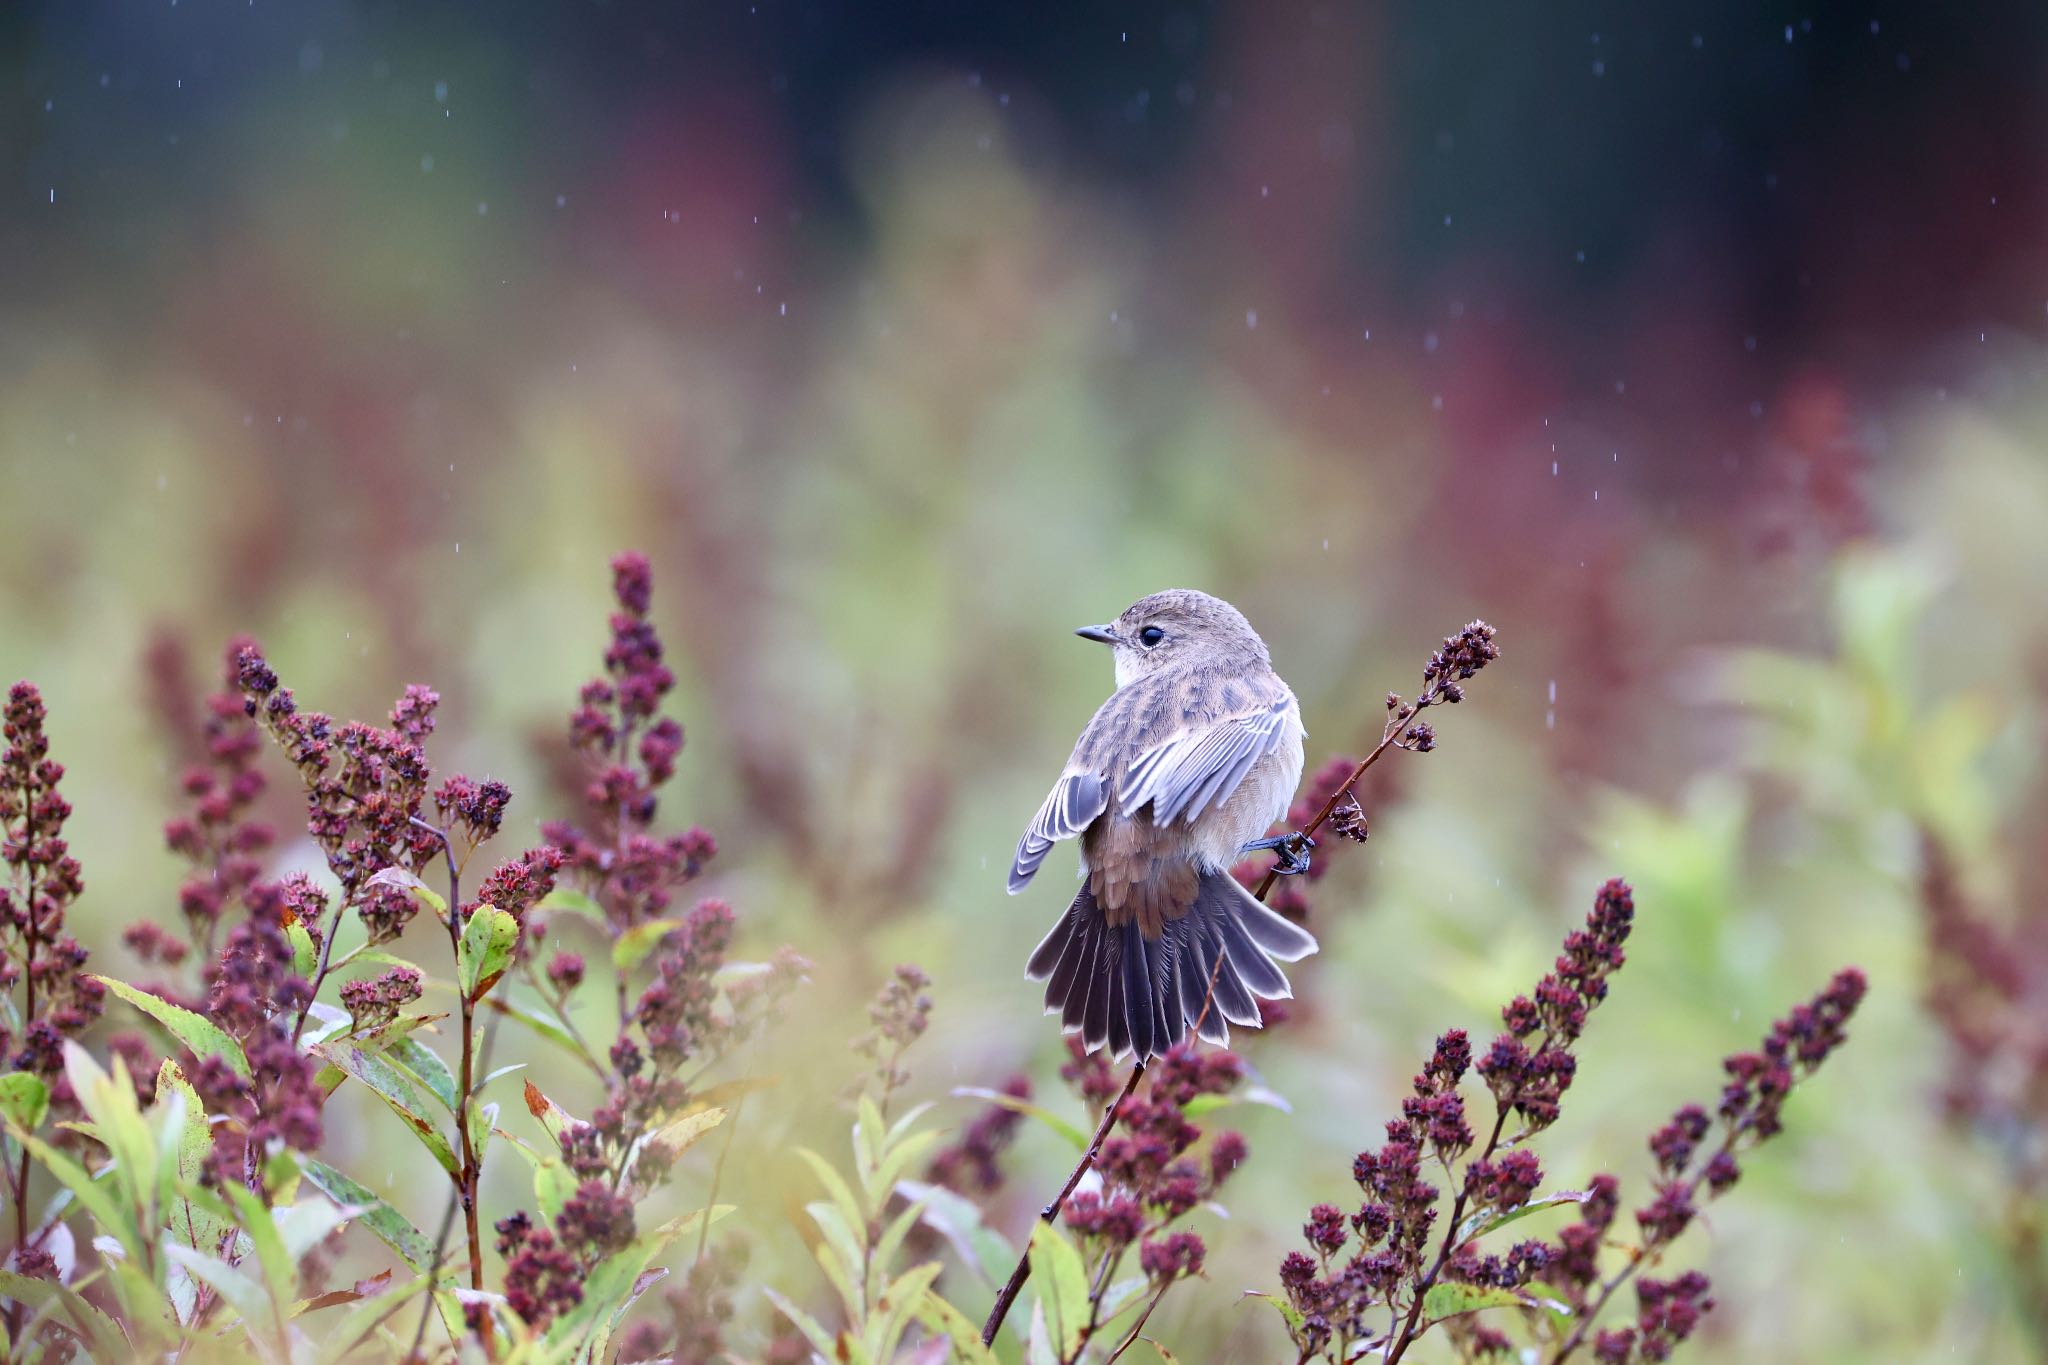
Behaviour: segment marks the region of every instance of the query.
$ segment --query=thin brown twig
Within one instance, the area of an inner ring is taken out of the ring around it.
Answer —
[[[1129,1332],[1107,1358],[1104,1365],[1111,1365],[1129,1349],[1139,1337],[1149,1318],[1173,1280],[1167,1280],[1161,1283]]]
[[[1134,1065],[1121,1093],[1109,1105],[1085,1153],[1053,1200],[1039,1214],[1043,1222],[1051,1224],[1083,1176],[1093,1165],[1122,1105],[1133,1093],[1146,1068],[1145,1061],[1139,1060]],[[1028,1247],[1020,1256],[1008,1280],[999,1292],[983,1329],[982,1338],[984,1346],[992,1346],[1004,1320],[1030,1274]]]

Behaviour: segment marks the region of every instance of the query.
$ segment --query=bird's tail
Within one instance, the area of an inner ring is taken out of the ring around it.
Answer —
[[[1086,884],[1034,952],[1026,970],[1030,979],[1046,981],[1046,1012],[1060,1014],[1066,1032],[1080,1032],[1089,1051],[1107,1042],[1113,1057],[1130,1051],[1143,1060],[1162,1054],[1193,1030],[1214,1044],[1227,1044],[1229,1024],[1257,1028],[1262,1022],[1256,998],[1291,998],[1290,984],[1276,962],[1297,960],[1317,950],[1315,937],[1257,901],[1226,872],[1202,873],[1194,901],[1181,916],[1167,921],[1158,940],[1145,939],[1135,919],[1111,927]]]

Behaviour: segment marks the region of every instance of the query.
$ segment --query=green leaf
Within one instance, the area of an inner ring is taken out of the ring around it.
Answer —
[[[236,1210],[238,1223],[249,1237],[255,1252],[254,1264],[260,1271],[272,1314],[281,1321],[283,1313],[294,1297],[297,1279],[296,1262],[288,1250],[270,1209],[259,1196],[240,1183],[229,1181],[224,1187]],[[246,1268],[252,1263],[245,1256],[240,1264]]]
[[[957,1097],[982,1099],[999,1106],[1037,1119],[1069,1142],[1077,1152],[1085,1152],[1089,1144],[1089,1136],[1076,1126],[1036,1104],[1002,1092],[980,1087],[960,1087],[950,1092]]]
[[[274,1310],[267,1293],[256,1280],[216,1257],[170,1241],[164,1248],[165,1254],[195,1277],[212,1287],[228,1305],[240,1315],[249,1341],[265,1360],[274,1360],[278,1358],[273,1344],[284,1329],[278,1311]]]
[[[913,1180],[898,1180],[895,1192],[924,1208],[923,1220],[947,1239],[962,1262],[977,1273],[991,1288],[1002,1283],[1016,1262],[1015,1249],[1003,1235],[983,1222],[980,1208],[951,1189]]]
[[[815,1319],[774,1288],[763,1286],[763,1293],[782,1315],[796,1326],[820,1357],[829,1361],[846,1361],[852,1358],[840,1349],[840,1342]]]
[[[909,1269],[890,1283],[875,1305],[876,1312],[869,1318],[862,1340],[872,1359],[879,1361],[894,1361],[902,1335],[909,1325],[921,1299],[938,1276],[942,1268],[938,1262],[929,1262]]]
[[[660,944],[669,933],[681,926],[681,920],[664,918],[644,922],[627,930],[615,941],[612,956],[615,969],[623,973],[638,967]]]
[[[26,1132],[32,1132],[40,1126],[47,1112],[49,1097],[48,1087],[39,1077],[30,1072],[16,1071],[0,1075],[0,1116]]]
[[[338,1203],[354,1210],[353,1216],[396,1253],[414,1271],[424,1271],[432,1259],[434,1250],[432,1241],[386,1201],[332,1166],[309,1158],[304,1161],[304,1176],[316,1188]]]
[[[848,1320],[858,1325],[865,1318],[867,1303],[863,1287],[858,1283],[866,1259],[863,1236],[856,1229],[859,1225],[849,1223],[840,1209],[831,1202],[813,1201],[805,1206],[822,1234],[821,1239],[813,1249],[814,1258],[841,1297]]]
[[[1432,1321],[1496,1307],[1519,1307],[1528,1305],[1530,1296],[1518,1291],[1494,1287],[1455,1283],[1438,1283],[1430,1288],[1423,1297],[1423,1316]]]
[[[1305,1322],[1305,1317],[1289,1300],[1282,1296],[1256,1291],[1246,1291],[1242,1297],[1258,1299],[1270,1304],[1282,1317],[1286,1323],[1290,1335],[1298,1334]]]
[[[869,1259],[870,1281],[866,1290],[872,1297],[879,1292],[882,1277],[886,1275],[910,1230],[921,1217],[925,1210],[914,1204],[899,1211],[875,1241]]]
[[[428,909],[445,924],[448,916],[448,904],[445,898],[432,889],[410,870],[395,865],[381,870],[368,879],[367,886],[387,886],[407,892],[424,908]]]
[[[437,1101],[411,1072],[382,1055],[343,1041],[314,1047],[313,1052],[370,1088],[388,1107],[402,1119],[437,1162],[452,1175],[459,1173],[460,1164],[446,1136],[434,1121],[426,1116]]]
[[[32,1135],[17,1133],[16,1137],[37,1161],[64,1185],[81,1206],[96,1222],[100,1233],[115,1237],[131,1260],[139,1264],[146,1260],[144,1235],[137,1226],[130,1210],[124,1209],[112,1186],[112,1176],[104,1183],[97,1181],[73,1158]]]
[[[456,1080],[443,1060],[413,1036],[402,1035],[381,1049],[384,1054],[415,1077],[454,1114],[460,1107]]]
[[[981,1343],[979,1327],[940,1294],[927,1289],[919,1298],[912,1313],[931,1335],[949,1341],[952,1351],[951,1359],[959,1365],[997,1365],[998,1357]]]
[[[551,1138],[559,1143],[564,1133],[580,1121],[547,1096],[529,1080],[524,1087],[524,1099],[529,1112],[540,1122]]]
[[[715,1223],[733,1208],[723,1204],[684,1215],[637,1237],[630,1245],[602,1259],[582,1281],[583,1298],[575,1308],[552,1323],[544,1339],[551,1348],[605,1334],[642,1287],[640,1277],[651,1261],[675,1240],[707,1220]]]
[[[860,1227],[866,1224],[866,1212],[848,1184],[835,1168],[817,1153],[805,1147],[799,1146],[794,1148],[797,1155],[809,1165],[836,1205],[841,1209],[851,1226]]]
[[[601,921],[606,918],[603,908],[590,896],[576,889],[559,885],[534,907],[535,912],[542,913],[559,911],[588,915]]]
[[[207,1204],[190,1196],[202,1186],[205,1166],[212,1149],[211,1133],[204,1105],[176,1062],[166,1059],[158,1072],[155,1110],[164,1110],[174,1097],[182,1105],[176,1117],[176,1135],[168,1152],[159,1152],[159,1175],[168,1185],[161,1198],[167,1217],[167,1234],[175,1240],[202,1252],[217,1253],[233,1225]],[[178,1305],[180,1320],[188,1323],[195,1304],[189,1300]],[[168,1125],[174,1116],[166,1111],[162,1120]]]
[[[1045,1309],[1048,1325],[1061,1359],[1071,1359],[1079,1347],[1090,1313],[1088,1276],[1078,1249],[1055,1224],[1040,1221],[1034,1225],[1028,1253],[1033,1279],[1037,1282],[1039,1302]]]
[[[886,1202],[888,1194],[905,1172],[922,1158],[942,1138],[938,1130],[927,1130],[913,1135],[891,1146],[867,1181],[866,1192],[869,1206],[879,1211]]]
[[[482,1003],[519,1023],[534,1033],[573,1054],[581,1057],[585,1053],[566,1028],[534,1009],[497,997],[489,997]]]
[[[1453,1244],[1457,1245],[1476,1237],[1481,1236],[1518,1221],[1532,1214],[1563,1205],[1582,1205],[1590,1197],[1586,1191],[1560,1191],[1536,1197],[1508,1212],[1479,1211],[1470,1215],[1461,1223]]]
[[[1262,1105],[1286,1113],[1292,1113],[1292,1106],[1284,1097],[1266,1086],[1254,1084],[1235,1094],[1223,1094],[1207,1093],[1194,1096],[1182,1106],[1182,1111],[1188,1118],[1195,1118],[1215,1110],[1241,1103]]]
[[[318,971],[318,950],[307,927],[294,916],[284,925],[284,933],[293,953],[293,971],[310,982]]]
[[[238,1076],[249,1079],[251,1071],[240,1044],[223,1030],[204,1017],[113,978],[100,976],[94,977],[120,998],[155,1018],[198,1057],[221,1056]]]
[[[69,1287],[57,1282],[29,1278],[12,1271],[0,1271],[0,1295],[17,1300],[52,1318],[93,1349],[93,1359],[120,1361],[135,1359],[125,1332],[119,1323]]]
[[[660,1142],[672,1152],[678,1155],[687,1150],[706,1133],[723,1122],[727,1115],[725,1108],[712,1107],[696,1111],[673,1120],[655,1133],[652,1140]]]
[[[468,919],[458,945],[458,983],[466,998],[476,1000],[487,994],[510,965],[519,937],[519,923],[511,914],[494,906],[486,904],[478,906]]]
[[[533,1165],[535,1198],[540,1211],[548,1220],[552,1220],[574,1194],[578,1182],[559,1155],[543,1153],[524,1140],[502,1129],[494,1129],[495,1135],[510,1142]]]

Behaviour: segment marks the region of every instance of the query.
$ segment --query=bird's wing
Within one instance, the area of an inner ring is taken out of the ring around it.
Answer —
[[[1028,883],[1056,841],[1079,836],[1107,808],[1108,788],[1100,773],[1092,771],[1069,771],[1059,778],[1019,842],[1008,881],[1008,892],[1016,895]]]
[[[1284,691],[1256,707],[1217,717],[1209,726],[1184,733],[1139,753],[1124,776],[1119,805],[1124,812],[1133,815],[1150,802],[1155,825],[1163,827],[1182,817],[1191,822],[1209,807],[1222,805],[1258,760],[1278,749],[1298,722],[1293,697]]]

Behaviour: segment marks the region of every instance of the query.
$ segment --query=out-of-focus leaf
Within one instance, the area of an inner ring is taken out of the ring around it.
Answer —
[[[1034,1224],[1028,1254],[1040,1304],[1044,1307],[1048,1326],[1061,1359],[1071,1359],[1077,1350],[1090,1315],[1087,1271],[1077,1248],[1055,1224],[1041,1221]]]
[[[346,1042],[320,1045],[314,1052],[371,1089],[404,1122],[438,1163],[452,1175],[460,1171],[460,1164],[446,1136],[428,1115],[437,1101],[412,1073],[379,1054]]]
[[[705,1221],[716,1222],[733,1207],[721,1205],[683,1215],[635,1238],[630,1245],[600,1261],[582,1282],[583,1297],[576,1307],[551,1324],[544,1340],[552,1348],[607,1336],[638,1290],[644,1270],[676,1239]]]
[[[867,1258],[858,1224],[850,1224],[838,1207],[829,1201],[813,1201],[805,1206],[822,1235],[813,1250],[814,1258],[840,1297],[849,1321],[858,1323],[864,1315],[866,1306],[863,1289],[859,1283]]]
[[[493,995],[482,1001],[486,1006],[517,1022],[529,1030],[569,1052],[579,1056],[583,1055],[583,1050],[565,1028],[534,1009]]]
[[[375,1333],[380,1325],[429,1287],[433,1277],[423,1274],[397,1289],[366,1298],[337,1320],[323,1325],[319,1341],[322,1361],[335,1362],[350,1357],[357,1347]]]
[[[722,1108],[709,1108],[671,1121],[654,1135],[654,1139],[678,1155],[685,1151],[704,1135],[724,1121],[728,1112]]]
[[[536,1202],[544,1217],[551,1220],[574,1194],[578,1182],[558,1153],[543,1153],[524,1140],[500,1128],[495,1130],[495,1135],[512,1143],[534,1168],[534,1186]]]
[[[1001,1284],[1016,1261],[1015,1249],[1006,1238],[983,1222],[979,1207],[946,1187],[910,1180],[899,1180],[895,1190],[905,1199],[923,1206],[923,1220],[946,1238],[962,1261],[992,1287]]]
[[[1299,1331],[1305,1320],[1304,1315],[1290,1302],[1282,1296],[1256,1291],[1246,1291],[1242,1297],[1257,1299],[1268,1303],[1282,1316],[1291,1334]]]
[[[889,1147],[880,1163],[869,1178],[868,1193],[871,1207],[880,1207],[889,1191],[908,1169],[920,1161],[940,1140],[941,1134],[936,1130],[927,1130],[909,1136]]]
[[[1085,1152],[1090,1138],[1076,1126],[1036,1104],[1002,1092],[982,1087],[959,1087],[951,1092],[954,1096],[981,1099],[1036,1119],[1070,1143],[1077,1152]]]
[[[963,1365],[995,1365],[999,1358],[980,1342],[980,1328],[940,1294],[928,1289],[919,1298],[913,1314],[933,1337],[942,1338],[949,1343],[953,1352],[952,1359]]]
[[[165,1254],[195,1277],[209,1285],[242,1318],[247,1340],[263,1359],[274,1361],[278,1359],[274,1344],[284,1331],[279,1311],[274,1310],[267,1293],[257,1280],[218,1258],[172,1242],[164,1247]]]
[[[342,1172],[323,1162],[309,1158],[304,1161],[305,1178],[329,1198],[354,1210],[353,1216],[396,1253],[411,1268],[417,1271],[425,1269],[433,1255],[432,1241],[386,1201]]]
[[[387,1289],[392,1278],[392,1273],[388,1268],[374,1275],[358,1281],[348,1289],[329,1291],[300,1301],[292,1306],[289,1316],[294,1319],[309,1313],[350,1305],[381,1294]]]
[[[1191,1119],[1238,1103],[1259,1104],[1285,1113],[1292,1113],[1292,1106],[1283,1096],[1265,1085],[1252,1085],[1235,1094],[1222,1094],[1208,1093],[1195,1096],[1182,1106],[1183,1113]]]
[[[1461,1223],[1455,1238],[1455,1244],[1460,1244],[1473,1238],[1484,1235],[1534,1214],[1563,1205],[1582,1205],[1589,1196],[1583,1191],[1560,1191],[1535,1197],[1517,1208],[1506,1212],[1482,1211],[1471,1214]]]
[[[601,906],[588,895],[576,889],[564,886],[557,886],[535,906],[535,912],[541,913],[556,912],[567,912],[587,915],[602,921],[606,918]]]
[[[898,1212],[874,1243],[869,1260],[870,1279],[866,1288],[871,1299],[879,1294],[881,1287],[881,1277],[886,1274],[903,1242],[924,1211],[921,1206],[913,1204]]]
[[[25,1071],[13,1071],[0,1076],[0,1116],[25,1131],[32,1132],[39,1127],[47,1112],[49,1097],[48,1087],[40,1077]]]
[[[890,1283],[875,1305],[878,1310],[868,1320],[862,1341],[871,1358],[877,1361],[889,1361],[896,1358],[903,1334],[913,1320],[920,1301],[936,1279],[942,1267],[936,1261],[909,1268]]]
[[[812,1170],[852,1227],[865,1226],[867,1212],[843,1178],[823,1157],[807,1148],[799,1146],[793,1150]]]
[[[1528,1296],[1518,1291],[1494,1287],[1455,1283],[1437,1283],[1424,1294],[1423,1315],[1431,1321],[1497,1307],[1520,1307],[1528,1303]]]
[[[445,898],[435,891],[411,871],[395,865],[381,870],[368,879],[366,886],[386,886],[407,892],[418,903],[444,922],[447,918],[448,904]]]
[[[102,1361],[131,1361],[134,1355],[125,1332],[118,1322],[62,1283],[26,1277],[12,1271],[0,1271],[0,1296],[14,1299],[58,1320],[93,1349],[93,1358]]]
[[[681,920],[664,918],[644,922],[625,931],[614,943],[612,958],[615,969],[621,972],[630,971],[639,966],[660,944],[669,933],[681,926]]]
[[[154,1017],[199,1058],[220,1055],[237,1075],[247,1079],[251,1074],[248,1062],[239,1043],[216,1025],[199,1015],[113,978],[99,976],[94,978],[119,997]]]
[[[466,998],[474,1000],[485,996],[510,965],[520,932],[519,923],[510,913],[485,903],[477,907],[470,915],[458,944],[458,983]]]
[[[829,1361],[851,1361],[854,1357],[848,1352],[842,1351],[840,1341],[814,1318],[772,1287],[763,1287],[763,1293],[782,1315],[796,1326],[820,1357]]]
[[[138,1261],[144,1260],[144,1238],[130,1210],[124,1209],[113,1188],[96,1180],[73,1158],[39,1138],[18,1132],[16,1137],[29,1151],[33,1158],[64,1185],[82,1208],[95,1220],[101,1233],[110,1236],[126,1255]]]

